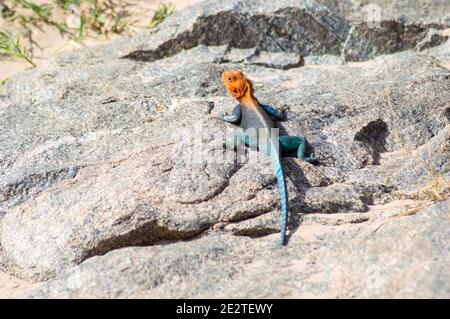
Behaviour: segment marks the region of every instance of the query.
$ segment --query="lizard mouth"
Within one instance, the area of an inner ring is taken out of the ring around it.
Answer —
[[[239,99],[241,99],[244,95],[244,90],[236,88],[232,89],[234,90],[230,90],[230,92],[234,98]]]

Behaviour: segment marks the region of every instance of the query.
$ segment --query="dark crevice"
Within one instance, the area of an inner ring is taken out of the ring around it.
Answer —
[[[237,223],[253,219],[262,215],[266,214],[270,212],[275,208],[276,208],[278,204],[276,203],[272,203],[274,204],[270,205],[264,209],[260,209],[242,210],[237,213],[231,218],[229,218],[229,221],[233,223]]]
[[[152,220],[143,224],[143,225],[121,235],[115,236],[101,241],[83,255],[76,263],[79,263],[91,257],[103,255],[111,251],[122,248],[133,246],[145,246],[164,245],[181,241],[188,241],[199,237],[206,231],[214,225],[206,222],[195,230],[187,231],[170,230],[166,227],[159,226],[157,221]],[[236,165],[228,174],[226,182],[213,195],[202,201],[210,200],[218,195],[226,189],[232,176],[237,173],[242,166]],[[153,209],[145,204],[137,209],[143,211],[150,211]],[[128,218],[130,223],[132,217],[128,217],[118,222],[122,225]],[[137,215],[134,212],[131,216]]]
[[[151,221],[131,231],[121,235],[103,240],[96,244],[95,247],[85,253],[83,257],[76,263],[79,263],[91,257],[103,255],[111,251],[122,248],[134,246],[151,246],[164,244],[168,244],[180,241],[188,240],[198,236],[210,227],[210,224],[205,224],[201,229],[193,231],[186,231],[184,232],[172,230],[159,226],[156,221]]]
[[[212,16],[199,17],[190,30],[182,33],[173,39],[163,43],[155,50],[136,50],[123,57],[130,59],[150,62],[174,55],[186,49],[190,49],[199,45],[214,46],[227,45],[234,48],[247,49],[255,47],[262,51],[273,52],[290,52],[297,53],[303,56],[310,53],[321,54],[330,51],[335,54],[340,54],[340,41],[325,28],[312,18],[304,9],[294,8],[286,8],[269,15],[250,15],[242,14],[232,11],[224,11]],[[285,26],[286,22],[290,24],[290,31],[286,31]],[[307,34],[305,30],[314,30]],[[318,47],[316,43],[322,44]]]
[[[376,55],[395,52],[416,47],[420,42],[424,40],[430,29],[442,29],[442,26],[435,24],[415,24],[407,25],[400,21],[380,21],[380,27],[372,28],[365,23],[356,24],[352,27],[351,23],[342,17],[324,7],[319,8],[309,8],[287,7],[267,15],[252,15],[239,13],[231,10],[220,12],[214,15],[199,17],[190,29],[163,43],[153,50],[136,50],[122,57],[133,60],[150,62],[172,56],[184,50],[193,48],[200,45],[213,46],[227,45],[231,48],[247,49],[254,48],[261,51],[294,53],[302,56],[327,54],[336,55],[344,54],[345,58],[352,61],[365,60],[372,58]],[[442,41],[432,41],[429,46],[439,45]]]
[[[382,119],[378,119],[370,122],[366,125],[359,131],[354,135],[354,140],[360,142],[368,149],[372,156],[374,164],[379,164],[380,154],[386,151],[386,139],[389,134],[388,126]]]
[[[387,21],[381,21],[379,27],[371,28],[366,23],[356,24],[347,44],[348,48],[344,52],[347,61],[355,61],[366,60],[382,54],[389,54],[404,50],[416,48],[418,44],[424,40],[430,29],[442,29],[443,26],[435,24],[406,24],[400,21],[391,20]],[[441,44],[443,42],[436,41],[428,44],[430,47]]]
[[[449,123],[450,123],[450,107],[448,107],[444,110],[443,114],[445,118],[446,118]]]
[[[284,70],[287,70],[293,68],[297,68],[303,66],[304,66],[304,61],[303,59],[299,59],[297,62],[291,63],[282,64],[270,63],[258,62],[248,63],[250,64],[268,68]]]
[[[279,232],[281,230],[274,227],[264,227],[260,228],[254,228],[240,229],[233,232],[231,233],[235,236],[243,236],[253,238],[258,238],[266,236],[275,233]]]

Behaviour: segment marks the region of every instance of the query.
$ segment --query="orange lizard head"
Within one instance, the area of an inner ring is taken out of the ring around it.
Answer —
[[[246,78],[242,72],[238,70],[229,70],[231,71],[226,71],[222,73],[222,78],[228,90],[232,96],[236,99],[240,101],[248,100],[254,98],[253,93],[254,91],[253,86],[250,80]]]

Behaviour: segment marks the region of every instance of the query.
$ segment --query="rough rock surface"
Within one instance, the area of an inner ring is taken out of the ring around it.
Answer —
[[[450,202],[434,205],[414,216],[378,220],[367,225],[341,226],[307,226],[294,235],[288,247],[281,249],[274,242],[273,236],[259,240],[232,237],[228,235],[209,236],[194,241],[151,247],[133,247],[110,252],[104,256],[91,258],[58,279],[50,282],[26,296],[36,298],[207,298],[306,298],[310,297],[337,298],[365,297],[370,298],[447,298],[450,293],[450,249],[448,245],[450,234]],[[309,237],[304,235],[312,231]],[[399,232],[403,233],[400,241]]]
[[[374,215],[367,208],[399,198],[410,197],[439,174],[450,178],[450,43],[448,35],[450,3],[419,0],[421,10],[404,10],[408,1],[400,1],[382,14],[377,28],[362,18],[365,2],[309,1],[207,1],[177,13],[152,32],[146,32],[102,46],[62,54],[46,66],[20,74],[0,88],[0,267],[11,274],[33,282],[58,277],[34,296],[88,296],[89,285],[73,283],[74,278],[97,278],[96,296],[207,296],[209,292],[217,296],[250,296],[259,283],[257,296],[383,296],[448,296],[449,280],[441,280],[449,246],[442,220],[448,221],[445,204],[434,205],[412,217],[387,217],[388,231],[362,238],[353,235],[368,232]],[[279,229],[279,194],[268,160],[248,150],[249,163],[240,163],[223,157],[223,137],[230,126],[213,118],[235,106],[219,79],[221,71],[240,67],[254,82],[259,100],[275,106],[289,105],[288,119],[280,127],[290,135],[305,135],[311,143],[321,165],[313,165],[290,158],[284,160],[290,198],[290,226],[294,233],[287,249],[275,246]],[[347,217],[330,222],[347,231],[326,229],[323,236],[304,242],[302,224],[322,225],[344,213]],[[212,273],[191,292],[173,287],[191,284],[206,269]],[[125,281],[114,282],[123,257],[130,265]],[[262,276],[278,281],[281,289],[273,291],[256,279]],[[286,260],[299,269],[295,276],[289,271],[273,276]],[[385,281],[364,287],[356,284],[364,277]],[[355,276],[347,283],[340,283],[339,276],[354,268]],[[408,269],[425,269],[430,280],[413,276]],[[229,291],[220,290],[209,280],[227,280]],[[380,252],[395,248],[399,255],[379,257]],[[374,259],[377,265],[387,262],[388,268],[366,269]],[[329,261],[316,268],[309,265],[325,256]],[[416,227],[412,243],[405,232]],[[343,292],[334,294],[335,285],[344,285]],[[334,277],[320,277],[335,268]],[[246,268],[247,256],[256,270]],[[412,254],[414,243],[423,247]],[[405,278],[393,274],[405,270]],[[383,9],[386,1],[376,0]],[[191,251],[196,258],[185,255]]]

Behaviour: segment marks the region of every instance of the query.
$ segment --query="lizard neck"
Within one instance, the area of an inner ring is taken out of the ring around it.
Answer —
[[[247,92],[243,98],[241,98],[240,102],[245,105],[250,107],[254,107],[259,106],[259,102],[255,96],[252,93],[248,92]]]

